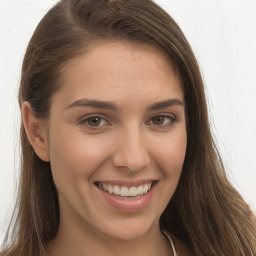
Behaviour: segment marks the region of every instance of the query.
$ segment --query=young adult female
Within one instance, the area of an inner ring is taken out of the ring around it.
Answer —
[[[20,183],[17,204],[1,254],[5,256],[64,255],[141,255],[165,255],[256,256],[256,228],[255,219],[249,207],[228,181],[219,155],[210,133],[204,89],[198,65],[191,49],[181,30],[169,15],[151,0],[110,1],[106,0],[62,0],[47,13],[38,26],[29,44],[23,63],[19,99],[23,121],[21,127],[22,157]]]

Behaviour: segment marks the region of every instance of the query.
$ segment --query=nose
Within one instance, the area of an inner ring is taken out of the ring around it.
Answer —
[[[120,133],[117,139],[116,148],[113,158],[113,162],[114,166],[119,167],[123,167],[127,168],[131,171],[135,172],[143,169],[149,165],[151,161],[149,153],[147,147],[146,139],[143,135],[139,128],[135,129],[128,129],[125,131]]]

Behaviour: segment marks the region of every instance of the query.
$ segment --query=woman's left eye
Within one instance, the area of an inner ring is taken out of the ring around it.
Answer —
[[[149,123],[154,125],[157,126],[171,126],[176,120],[176,118],[168,115],[157,115],[159,116],[155,116],[152,118],[151,119]]]
[[[99,127],[103,126],[107,124],[107,121],[103,118],[99,116],[93,116],[89,117],[85,119],[80,123],[85,124],[90,127]]]

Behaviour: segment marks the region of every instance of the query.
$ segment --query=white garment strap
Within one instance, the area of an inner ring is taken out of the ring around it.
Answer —
[[[173,241],[171,237],[170,236],[167,231],[162,231],[162,232],[168,239],[170,243],[173,253],[174,256],[178,256],[177,255]]]

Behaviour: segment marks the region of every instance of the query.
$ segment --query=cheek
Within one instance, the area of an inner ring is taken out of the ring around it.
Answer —
[[[100,138],[93,137],[87,136],[80,131],[74,131],[74,129],[67,129],[52,131],[50,139],[50,159],[53,176],[55,177],[55,181],[57,182],[61,181],[66,182],[65,178],[72,180],[77,180],[77,182],[83,178],[88,179],[101,164],[106,160],[107,156],[106,154],[108,145]]]
[[[159,166],[159,167],[167,177],[170,177],[174,179],[179,179],[182,169],[185,157],[187,144],[187,138],[186,131],[185,129],[177,133],[173,134],[156,147],[155,148],[156,156],[157,160],[156,161]]]
[[[157,193],[156,202],[161,202],[161,205],[159,205],[159,212],[163,212],[168,203],[172,197],[176,189],[179,182],[185,157],[187,142],[186,129],[173,133],[171,133],[159,142],[154,144],[155,146],[154,162],[157,164],[157,168],[161,173],[161,177],[158,188],[159,193]]]

